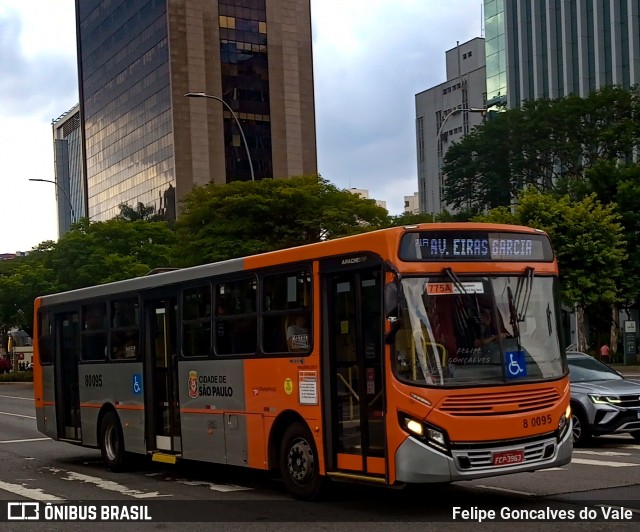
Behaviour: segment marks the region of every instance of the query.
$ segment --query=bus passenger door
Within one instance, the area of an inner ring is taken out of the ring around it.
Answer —
[[[385,408],[383,352],[382,288],[384,278],[381,267],[332,273],[324,276],[324,288],[325,312],[322,319],[328,319],[327,336],[324,361],[325,389],[330,391],[325,401],[325,420],[330,428],[328,440],[328,469],[346,474],[364,474],[384,480],[386,475],[384,414]]]
[[[179,403],[177,373],[178,367],[177,362],[176,319],[177,297],[171,296],[148,301],[145,306],[147,324],[146,331],[146,382],[152,385],[147,387],[146,404],[151,406],[145,410],[148,430],[148,437],[153,450],[165,451],[179,453],[181,449]]]
[[[78,375],[79,347],[79,337],[80,329],[78,312],[66,312],[55,315],[56,340],[55,347],[55,362],[56,380],[59,384],[56,390],[56,416],[58,423],[58,437],[62,439],[81,440],[80,415],[80,401]]]

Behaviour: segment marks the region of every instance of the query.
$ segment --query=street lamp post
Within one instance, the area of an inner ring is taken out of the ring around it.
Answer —
[[[475,112],[486,113],[486,108],[476,108],[470,107],[468,108],[460,108],[454,109],[446,115],[439,128],[437,134],[437,183],[439,195],[439,201],[441,204],[442,200],[441,193],[444,187],[442,181],[441,170],[443,154],[441,135],[445,124],[450,117],[461,112]],[[433,214],[432,218],[435,222],[435,187],[432,187],[432,192]]]
[[[54,184],[58,189],[62,192],[69,204],[72,221],[72,224],[76,222],[75,212],[73,208],[73,205],[69,196],[67,192],[56,181],[44,179],[31,178],[29,181],[36,182],[45,182]]]
[[[255,177],[250,153],[249,149],[243,129],[239,120],[237,116],[233,110],[222,98],[202,92],[189,92],[184,95],[186,97],[196,97],[213,99],[223,104],[223,105],[230,113],[234,119],[237,125],[241,135],[245,148],[248,159],[251,177],[251,181],[255,181]]]

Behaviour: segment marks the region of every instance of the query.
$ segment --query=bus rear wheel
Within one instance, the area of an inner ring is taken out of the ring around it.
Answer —
[[[117,415],[114,411],[109,411],[103,416],[100,428],[100,446],[102,457],[110,470],[116,472],[125,470],[126,464],[126,456],[122,429]]]
[[[283,436],[280,454],[280,469],[286,488],[296,499],[305,500],[315,500],[320,496],[322,485],[322,479],[319,472],[319,466],[317,452],[314,440],[309,430],[303,423],[298,422],[289,426]]]

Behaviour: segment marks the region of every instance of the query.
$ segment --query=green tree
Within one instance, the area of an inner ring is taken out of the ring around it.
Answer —
[[[494,210],[476,220],[506,223],[516,223],[544,230],[551,238],[559,265],[561,284],[561,293],[564,303],[577,309],[579,349],[585,350],[586,332],[584,322],[584,310],[592,305],[603,304],[611,305],[620,302],[619,289],[623,273],[623,262],[626,257],[626,244],[623,228],[615,204],[603,205],[593,193],[579,201],[572,200],[568,195],[557,200],[553,195],[541,193],[535,189],[528,189],[521,194],[514,213],[504,208]]]
[[[176,228],[179,244],[177,262],[182,266],[194,265],[296,246],[363,232],[386,226],[388,222],[388,215],[386,210],[377,206],[373,200],[365,200],[345,190],[340,190],[319,176],[301,176],[288,179],[273,179],[243,182],[237,181],[222,185],[211,184],[193,189],[182,202],[182,212],[177,221]]]
[[[164,222],[151,222],[139,220],[130,222],[114,219],[103,222],[90,222],[83,220],[74,230],[65,234],[47,256],[46,264],[52,271],[61,289],[67,290],[125,279],[146,274],[152,269],[171,266],[171,258],[175,241],[175,235]]]
[[[138,202],[135,208],[130,206],[126,203],[122,203],[119,205],[120,213],[115,218],[116,220],[127,221],[161,221],[164,219],[162,215],[156,211],[155,207],[151,205],[146,207],[143,202]]]
[[[10,328],[17,327],[32,334],[34,301],[37,296],[58,291],[58,285],[52,271],[44,265],[46,250],[36,248],[29,255],[11,260],[0,264],[0,333],[4,335]],[[47,242],[39,247],[51,246],[54,242]]]
[[[425,214],[404,213],[399,215],[389,217],[388,227],[390,227],[410,225],[414,225],[424,223],[429,223],[434,221],[434,217],[431,213]]]
[[[447,151],[443,167],[445,178],[444,201],[456,208],[472,208],[479,213],[488,208],[509,204],[525,186],[531,186],[543,191],[561,195],[576,182],[585,180],[585,171],[601,160],[614,161],[629,157],[640,145],[640,91],[636,86],[628,90],[617,87],[605,87],[592,93],[584,99],[574,95],[555,100],[544,99],[525,102],[521,108],[508,110],[494,115],[493,119],[480,125]]]

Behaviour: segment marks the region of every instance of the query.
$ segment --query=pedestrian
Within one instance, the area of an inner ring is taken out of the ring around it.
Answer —
[[[609,359],[610,349],[609,347],[606,343],[601,346],[600,351],[600,357],[602,362],[609,363]]]

